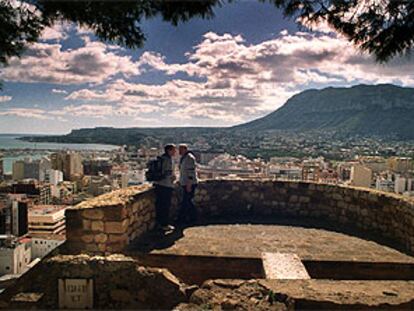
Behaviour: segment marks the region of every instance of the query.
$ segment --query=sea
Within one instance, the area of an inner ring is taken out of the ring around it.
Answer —
[[[45,149],[52,150],[94,150],[98,151],[99,150],[108,151],[117,149],[119,146],[100,144],[83,144],[61,143],[30,142],[19,140],[19,138],[26,136],[34,136],[30,134],[0,134],[0,149],[7,149],[11,150],[16,149],[30,149],[34,151],[27,154],[20,154],[17,156],[3,156],[3,169],[5,173],[10,173],[12,170],[12,162],[26,157],[30,157],[34,159],[38,159],[47,154],[43,151],[40,151]],[[39,149],[39,152],[35,151]]]

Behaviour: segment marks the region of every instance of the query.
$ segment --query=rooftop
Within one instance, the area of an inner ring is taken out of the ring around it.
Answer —
[[[29,214],[32,215],[40,216],[41,215],[50,215],[61,211],[64,210],[70,206],[64,205],[33,205],[29,210]]]

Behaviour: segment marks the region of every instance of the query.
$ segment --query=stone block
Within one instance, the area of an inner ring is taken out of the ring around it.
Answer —
[[[134,213],[137,213],[142,207],[142,206],[141,202],[136,202],[132,205],[132,209]]]
[[[81,240],[85,243],[92,243],[94,240],[95,235],[91,234],[85,234],[81,236]]]
[[[90,208],[92,209],[86,209],[82,211],[82,217],[86,219],[93,220],[102,220],[104,217],[104,213],[102,209],[94,208]]]
[[[96,231],[100,232],[104,231],[104,222],[102,221],[92,221],[91,224],[91,229],[92,231]]]
[[[99,252],[99,249],[98,244],[94,243],[88,243],[90,244],[85,244],[84,249],[87,252]]]
[[[147,222],[151,220],[152,216],[151,213],[147,212],[144,216],[143,214],[142,220],[143,222]]]
[[[294,189],[298,189],[299,188],[299,184],[295,182],[290,182],[289,184],[289,188]]]
[[[91,230],[91,225],[92,221],[91,220],[83,219],[82,222],[82,228],[85,230]]]
[[[121,289],[115,289],[111,291],[110,294],[111,299],[115,301],[122,302],[126,303],[131,301],[132,297],[129,291]]]
[[[343,201],[338,201],[337,206],[340,208],[346,208],[347,206],[347,204]]]
[[[116,205],[112,206],[108,206],[104,208],[103,209],[104,213],[104,217],[105,221],[120,221],[126,218],[128,214],[128,211],[125,205]]]
[[[104,243],[108,240],[108,236],[106,234],[102,233],[95,235],[94,240],[97,243]]]
[[[114,253],[118,252],[122,252],[125,248],[127,245],[127,241],[123,242],[124,241],[120,241],[120,242],[107,245],[106,250],[108,252]]]
[[[108,241],[108,243],[114,243],[123,242],[127,241],[128,237],[126,234],[109,234]]]
[[[103,253],[107,251],[107,247],[105,243],[100,243],[102,244],[98,244],[98,248],[99,252],[102,252]]]
[[[291,203],[295,203],[298,202],[298,196],[296,195],[291,195],[289,198],[289,202]]]
[[[111,221],[105,222],[104,228],[106,233],[124,233],[127,231],[128,225],[128,221],[124,221]]]
[[[343,195],[339,193],[333,193],[332,196],[333,199],[337,201],[343,201]]]
[[[82,229],[76,229],[69,227],[66,230],[66,240],[69,241],[81,241],[81,237],[85,234],[85,231]]]

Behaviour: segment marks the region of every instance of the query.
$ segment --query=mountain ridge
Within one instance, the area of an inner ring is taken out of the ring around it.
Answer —
[[[402,87],[390,84],[382,84],[378,85],[358,85],[347,88],[328,87],[320,90],[314,89],[307,90],[293,96],[280,108],[264,117],[233,127],[236,130],[286,130],[297,131],[322,130],[333,130],[352,134],[369,135],[395,135],[402,138],[414,139],[414,88]]]

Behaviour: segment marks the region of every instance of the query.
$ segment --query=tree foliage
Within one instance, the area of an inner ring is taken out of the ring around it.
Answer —
[[[130,48],[138,48],[144,46],[145,36],[140,26],[141,21],[160,15],[166,21],[174,25],[187,21],[194,17],[209,18],[213,17],[213,7],[219,4],[219,0],[190,1],[186,0],[174,1],[152,0],[139,0],[117,1],[93,0],[89,1],[83,0],[64,1],[60,0],[0,0],[0,63],[6,64],[8,59],[12,56],[20,56],[26,46],[38,40],[43,30],[59,21],[69,21],[92,30],[100,40],[121,45]]]
[[[37,41],[45,27],[51,26],[58,21],[69,21],[92,30],[99,39],[131,48],[142,47],[145,41],[145,35],[140,26],[144,19],[160,16],[173,25],[187,21],[193,17],[210,18],[214,16],[213,8],[220,5],[222,0],[130,0],[126,1],[92,0],[0,0],[0,64],[6,64],[8,59],[13,56],[20,56],[29,44]],[[410,0],[260,0],[264,2],[271,2],[277,7],[283,9],[285,15],[297,19],[301,24],[314,25],[321,22],[326,22],[334,30],[344,35],[351,41],[362,49],[374,55],[378,61],[386,61],[395,56],[409,52],[413,46],[414,38],[414,1]]]

